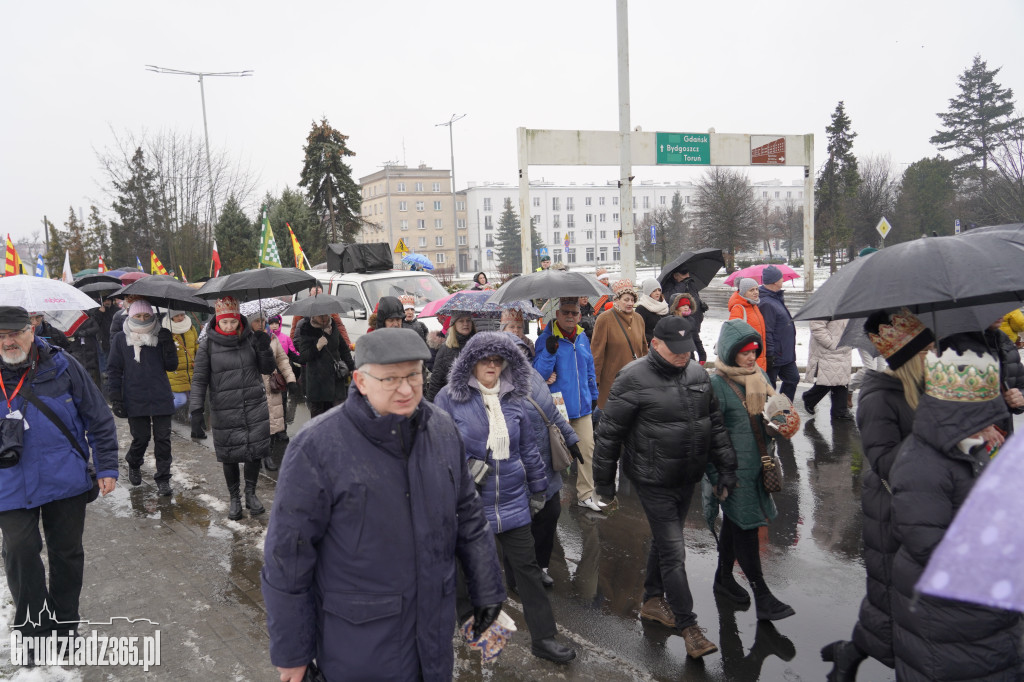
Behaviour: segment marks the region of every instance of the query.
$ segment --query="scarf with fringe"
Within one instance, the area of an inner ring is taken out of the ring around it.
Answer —
[[[510,438],[506,423],[501,406],[499,393],[501,382],[499,378],[494,387],[490,389],[478,384],[477,387],[482,396],[489,426],[488,431],[487,448],[491,451],[491,455],[494,460],[508,460],[510,455]]]
[[[141,350],[143,346],[155,347],[158,342],[157,330],[158,326],[158,320],[155,316],[147,323],[139,322],[130,317],[125,321],[124,331],[127,344],[134,348],[134,357],[137,362],[141,363]]]
[[[744,404],[749,415],[758,415],[762,414],[767,398],[775,394],[774,390],[756,365],[748,369],[725,365],[724,363],[718,362],[715,371],[731,381],[744,387],[746,397]]]

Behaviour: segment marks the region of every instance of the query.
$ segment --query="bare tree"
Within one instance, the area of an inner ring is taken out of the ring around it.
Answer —
[[[852,202],[850,219],[852,230],[849,252],[853,253],[862,247],[876,244],[880,238],[875,229],[881,217],[894,215],[900,184],[900,179],[888,154],[883,155],[872,155],[857,161],[861,179]]]
[[[1000,146],[994,151],[990,159],[997,175],[989,184],[985,197],[985,201],[996,216],[996,221],[1006,223],[1024,221],[1024,122],[1018,119]]]
[[[756,246],[759,237],[758,224],[758,206],[752,194],[748,177],[745,173],[733,169],[717,167],[707,170],[697,183],[695,234],[701,246],[722,248],[728,269],[734,268],[735,253]]]

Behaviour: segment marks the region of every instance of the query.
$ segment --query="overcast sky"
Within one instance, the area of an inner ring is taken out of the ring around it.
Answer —
[[[43,214],[59,225],[66,220],[68,208],[108,204],[95,151],[113,146],[113,132],[172,131],[202,135],[201,93],[194,77],[150,74],[144,64],[202,71],[254,70],[254,77],[207,79],[206,100],[211,145],[232,155],[261,179],[258,195],[296,185],[302,165],[302,147],[313,120],[323,116],[349,137],[355,178],[374,172],[387,160],[449,168],[448,128],[434,126],[455,114],[468,114],[455,125],[456,177],[460,190],[469,180],[516,182],[515,127],[606,130],[618,129],[615,0],[296,2],[161,1],[6,2],[0,16],[0,204],[14,239],[40,231]],[[998,82],[1024,97],[1024,3],[1019,0],[804,2],[683,2],[679,0],[630,0],[631,124],[649,131],[816,134],[816,166],[825,155],[825,129],[838,100],[844,100],[856,133],[855,154],[889,154],[896,168],[937,152],[928,142],[961,74],[977,53],[1000,71]],[[530,177],[564,182],[614,179],[618,169],[535,168]],[[675,180],[697,176],[686,169],[635,168],[636,179]],[[751,179],[797,179],[800,171],[758,171]]]

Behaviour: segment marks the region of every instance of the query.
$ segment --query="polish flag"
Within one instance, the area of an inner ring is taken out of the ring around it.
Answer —
[[[218,278],[221,267],[221,262],[217,246],[216,239],[213,242],[212,258],[212,262],[213,276]]]

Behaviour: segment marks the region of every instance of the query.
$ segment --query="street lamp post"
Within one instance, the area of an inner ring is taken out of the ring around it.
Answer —
[[[205,147],[207,164],[210,199],[210,216],[209,229],[212,230],[212,226],[216,221],[216,212],[212,168],[205,103],[204,77],[247,77],[253,75],[253,70],[226,72],[200,72],[181,70],[150,65],[146,65],[146,69],[158,74],[187,75],[197,76],[200,85],[204,130]],[[208,241],[211,236],[207,234]]]
[[[435,125],[435,127],[445,126],[449,127],[450,139],[451,165],[451,186],[453,217],[453,224],[455,239],[455,275],[458,276],[460,267],[459,260],[459,251],[456,200],[455,173],[453,138],[453,123],[467,116],[466,114],[460,115],[453,114],[449,120]]]

